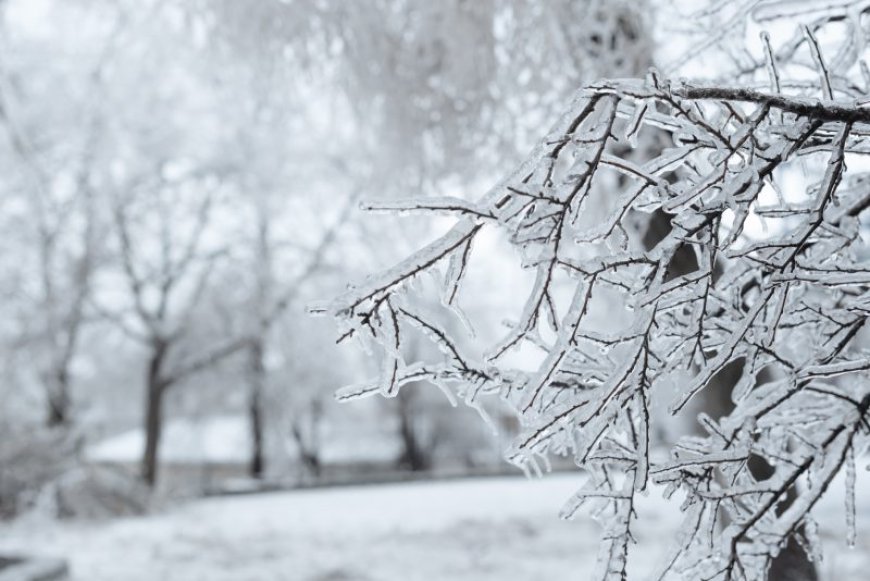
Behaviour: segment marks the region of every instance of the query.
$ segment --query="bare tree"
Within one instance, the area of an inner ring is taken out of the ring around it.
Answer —
[[[217,194],[207,185],[194,181],[200,192],[161,180],[157,186],[135,195],[118,198],[114,208],[114,222],[118,238],[120,274],[126,288],[130,306],[123,310],[103,305],[100,311],[130,336],[143,344],[147,353],[144,426],[146,438],[141,465],[142,476],[150,486],[156,483],[160,440],[163,421],[165,397],[170,389],[200,372],[212,367],[248,346],[251,338],[247,335],[214,340],[212,344],[191,346],[188,340],[192,318],[224,252],[223,245],[207,244]],[[183,219],[191,215],[189,224]]]
[[[31,98],[28,86],[21,87],[10,80],[21,71],[5,70],[0,85],[0,118],[6,129],[11,150],[24,179],[28,203],[32,211],[33,234],[29,242],[36,250],[34,289],[28,293],[32,304],[27,308],[30,332],[18,342],[38,363],[39,380],[44,387],[47,406],[46,423],[49,427],[70,427],[72,405],[72,365],[78,351],[81,333],[86,320],[86,306],[92,291],[92,277],[98,259],[96,241],[99,229],[98,194],[94,187],[95,168],[98,164],[104,120],[103,99],[104,75],[117,40],[123,34],[124,16],[122,11],[114,15],[115,21],[92,62],[88,62],[81,73],[85,91],[91,97],[85,103],[75,102],[65,114],[65,121],[80,132],[80,139],[74,140],[71,155],[64,150],[70,147],[63,134],[54,141],[41,137],[40,112],[24,106],[20,101]],[[56,187],[55,175],[69,175],[69,192]],[[63,74],[53,69],[49,74],[54,82],[64,82]],[[41,139],[42,145],[36,146],[30,135],[31,128]],[[32,64],[29,59],[16,66]]]
[[[58,200],[49,195],[43,183],[37,185],[32,197],[36,228],[35,233],[37,256],[37,283],[29,319],[30,333],[19,341],[19,346],[41,361],[38,372],[40,381],[44,388],[47,406],[46,425],[50,427],[69,427],[71,420],[71,385],[72,381],[71,366],[77,351],[82,328],[85,321],[85,306],[91,291],[91,278],[95,263],[95,238],[96,218],[93,195],[88,182],[90,156],[88,152],[78,172],[76,196],[66,200]]]
[[[264,449],[265,428],[264,394],[268,380],[268,373],[264,358],[269,345],[272,328],[279,322],[289,308],[297,304],[298,298],[305,293],[305,286],[311,284],[318,271],[324,266],[326,255],[333,243],[337,232],[346,222],[349,210],[357,199],[357,195],[351,195],[333,224],[327,227],[307,256],[303,253],[303,266],[288,280],[282,280],[276,275],[275,252],[276,242],[272,235],[276,215],[264,204],[256,204],[256,239],[254,256],[255,284],[252,296],[253,326],[247,351],[246,382],[248,387],[247,408],[252,439],[252,453],[249,471],[252,477],[261,477],[265,468]],[[300,424],[305,423],[306,411],[320,417],[319,403],[292,416],[291,431],[304,458],[315,458],[314,452],[306,454],[309,447],[307,443],[317,441],[316,437],[304,437],[303,433],[313,433],[313,429],[304,429]],[[316,472],[320,468],[316,462],[306,461]],[[320,423],[314,418],[310,418],[313,424]]]

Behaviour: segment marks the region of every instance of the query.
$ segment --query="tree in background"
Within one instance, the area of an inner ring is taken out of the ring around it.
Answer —
[[[305,12],[291,11],[276,1],[258,20],[250,10],[244,22],[229,30],[219,18],[221,3],[167,2],[98,2],[30,5],[17,2],[3,4],[13,16],[29,10],[48,10],[41,25],[20,32],[11,20],[5,40],[4,77],[0,87],[9,145],[5,218],[15,235],[5,238],[4,308],[19,322],[5,333],[16,354],[8,369],[20,384],[29,379],[33,360],[39,361],[38,380],[46,385],[50,422],[67,423],[70,418],[70,387],[75,366],[91,374],[81,389],[94,394],[94,385],[113,384],[112,392],[127,392],[139,383],[127,380],[137,361],[125,361],[129,368],[113,377],[115,358],[106,358],[102,350],[119,351],[117,344],[143,346],[143,424],[146,440],[142,471],[148,481],[155,478],[161,419],[176,402],[165,398],[172,385],[209,382],[211,392],[227,391],[235,375],[216,378],[201,375],[237,353],[250,353],[249,386],[265,380],[257,364],[267,352],[270,327],[319,281],[311,276],[323,263],[340,212],[328,214],[308,197],[314,187],[310,176],[320,173],[319,192],[330,196],[350,182],[334,185],[342,172],[335,151],[312,150],[307,91],[295,74],[304,68],[296,58],[288,58],[281,25],[265,36],[259,26],[275,22],[299,29],[307,24]],[[101,394],[81,401],[84,407],[105,407],[112,426],[124,426],[131,409],[117,410]],[[260,392],[250,388],[252,431],[262,435]],[[238,312],[227,322],[220,311],[231,297]],[[255,445],[251,465],[262,464],[262,449]],[[82,430],[93,434],[95,426],[86,417]],[[69,99],[53,98],[61,86]],[[16,402],[31,397],[16,389]],[[287,187],[287,183],[306,183],[305,188]],[[12,260],[21,253],[33,260]]]
[[[607,71],[633,76],[647,68],[651,54],[645,3],[556,1],[552,2],[440,2],[380,0],[364,4],[324,2],[314,15],[327,45],[334,46],[336,69],[342,89],[350,102],[350,119],[357,128],[357,147],[366,153],[353,158],[368,161],[370,168],[360,187],[378,201],[405,197],[410,190],[437,195],[487,181],[508,161],[517,160],[532,140],[542,119],[548,119],[574,87]],[[395,414],[408,465],[419,468],[430,463],[413,459],[431,455],[422,450],[435,448],[410,391],[386,408]],[[369,228],[369,240],[388,238],[388,244],[373,244],[364,264],[381,264],[396,257],[400,248],[409,251],[430,225],[419,219],[406,228]],[[498,311],[493,302],[465,307],[475,311]]]
[[[245,405],[252,445],[248,474],[258,479],[266,473],[267,436],[285,428],[283,419],[271,430],[267,423],[286,414],[270,413],[268,402],[273,399],[300,409],[288,411],[290,434],[296,436],[303,463],[316,465],[316,454],[304,443],[317,438],[301,437],[318,430],[295,428],[299,425],[319,425],[322,414],[318,406],[309,405],[311,371],[318,368],[315,360],[285,357],[293,312],[301,309],[300,298],[325,282],[324,270],[336,269],[327,259],[341,241],[336,240],[337,225],[346,223],[351,205],[356,201],[354,176],[343,152],[343,132],[332,117],[322,121],[330,142],[313,150],[309,141],[317,130],[306,125],[309,118],[321,116],[327,104],[318,100],[331,76],[315,69],[329,60],[310,7],[291,6],[276,2],[245,6],[235,2],[206,2],[192,15],[209,24],[214,63],[220,68],[219,80],[234,89],[223,92],[225,108],[238,111],[229,120],[234,137],[227,150],[239,169],[233,181],[240,212],[246,217],[233,249],[237,259],[234,268],[246,287],[235,307],[243,314],[238,324],[250,338],[241,375],[246,389]],[[321,195],[335,197],[335,189],[345,190],[333,213],[311,198]],[[279,371],[269,367],[270,354],[283,361]],[[299,75],[307,75],[307,86],[300,85]],[[273,392],[299,392],[299,398]],[[288,187],[288,183],[305,184],[304,188]]]
[[[239,168],[226,147],[232,136],[220,120],[219,93],[202,56],[204,45],[187,41],[189,29],[181,18],[185,13],[155,5],[148,10],[127,13],[132,20],[122,46],[113,54],[116,63],[107,82],[105,106],[112,111],[112,131],[108,138],[113,153],[101,169],[111,221],[112,263],[100,274],[93,303],[100,316],[145,348],[143,424],[145,439],[140,474],[152,486],[157,482],[158,454],[168,391],[242,350],[248,344],[248,335],[203,337],[199,328],[204,322],[198,315],[218,272],[226,263],[234,222],[231,184]],[[161,83],[139,88],[134,79],[143,75],[163,79]],[[159,35],[165,42],[157,48],[152,40]]]
[[[859,48],[866,42],[864,3],[759,2],[736,9],[723,2],[706,15],[740,38],[747,17],[759,22],[798,20],[799,34],[776,47],[765,34],[758,57],[740,53],[742,72],[714,83],[671,82],[654,71],[644,79],[599,82],[580,91],[568,111],[519,167],[477,201],[439,196],[379,204],[399,211],[455,214],[459,219],[448,232],[388,270],[349,290],[327,308],[342,325],[341,339],[356,338],[381,354],[383,373],[378,381],[349,387],[343,396],[394,395],[406,383],[426,380],[473,405],[488,395],[508,402],[524,426],[508,456],[532,473],[546,468],[548,455],[569,455],[589,478],[564,509],[566,517],[589,507],[605,527],[597,577],[625,579],[636,495],[655,483],[684,496],[685,531],[661,566],[661,575],[713,579],[813,578],[813,571],[770,571],[779,553],[795,542],[819,559],[812,508],[840,471],[846,473],[848,538],[854,540],[855,457],[867,443],[870,394],[861,381],[870,369],[861,337],[870,287],[861,219],[869,203],[859,157],[867,153],[868,114],[862,106],[870,81]],[[468,349],[431,314],[432,296],[441,296],[442,310],[449,313],[468,271],[474,242],[490,227],[505,232],[534,280],[525,303],[500,342]],[[700,415],[704,435],[684,437],[661,463],[650,459],[651,406],[666,398],[675,414],[699,394],[722,385],[717,378],[736,369],[731,411],[719,417]],[[426,337],[444,353],[441,362],[418,361],[406,347],[412,336]],[[644,234],[651,214],[665,216],[669,228],[651,238]],[[515,355],[519,348],[539,351],[533,365],[520,366]],[[674,264],[676,254],[689,249],[695,258],[692,266]],[[702,48],[731,40],[726,33],[714,35]],[[659,147],[637,146],[653,134]]]
[[[286,184],[311,183],[324,175],[352,184],[352,190],[378,191],[383,198],[401,197],[410,188],[438,191],[452,182],[478,181],[492,175],[505,156],[516,158],[522,146],[505,137],[538,122],[516,114],[531,101],[541,110],[550,110],[572,81],[595,67],[634,71],[625,54],[645,63],[648,53],[639,12],[627,12],[616,26],[628,32],[624,42],[634,47],[610,59],[602,49],[609,40],[592,36],[585,51],[578,51],[576,40],[591,36],[581,23],[593,17],[608,27],[614,12],[603,3],[552,2],[542,7],[528,1],[507,5],[491,2],[402,2],[381,0],[364,5],[342,2],[261,3],[254,7],[224,1],[199,3],[189,16],[207,33],[221,81],[236,86],[240,81],[253,89],[241,98],[233,93],[226,107],[237,112],[228,121],[235,127],[239,174],[236,185],[257,215],[250,222],[258,232],[246,236],[255,251],[251,270],[258,273],[251,289],[252,335],[246,374],[249,415],[254,444],[251,467],[254,474],[263,472],[262,446],[263,386],[270,383],[264,355],[281,350],[270,337],[275,312],[295,309],[302,282],[286,272],[304,270],[309,257],[281,243],[291,219],[279,210],[302,193]],[[411,232],[368,228],[359,238],[365,247],[356,252],[346,240],[341,247],[363,265],[395,257],[395,248],[410,247]],[[287,135],[301,130],[294,117],[328,118],[329,132],[320,145],[322,155],[342,161],[331,166],[289,141],[275,139],[275,127],[287,127]],[[540,52],[516,51],[520,45],[539,44]],[[318,258],[320,244],[314,241],[312,257]],[[300,87],[300,74],[313,89]]]
[[[100,208],[100,196],[95,169],[103,160],[102,144],[106,112],[103,106],[103,82],[116,43],[123,34],[124,19],[116,16],[96,46],[83,47],[67,36],[59,36],[56,41],[70,51],[69,57],[54,67],[42,69],[37,63],[40,59],[28,45],[22,51],[13,27],[4,22],[1,38],[8,56],[4,62],[0,94],[0,115],[8,148],[10,178],[6,183],[12,240],[28,259],[9,266],[19,272],[15,302],[22,332],[14,340],[13,350],[34,365],[38,383],[43,387],[46,406],[45,423],[50,427],[68,427],[72,424],[74,364],[80,352],[81,335],[89,317],[87,306],[92,293],[92,276],[101,258],[96,239],[104,228]],[[62,86],[70,97],[59,103],[51,94]]]

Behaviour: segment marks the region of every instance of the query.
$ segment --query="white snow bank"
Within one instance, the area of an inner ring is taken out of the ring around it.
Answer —
[[[558,474],[535,480],[508,478],[333,488],[201,500],[147,517],[125,519],[101,524],[20,522],[0,529],[0,552],[17,550],[67,556],[71,562],[74,581],[335,581],[532,581],[588,578],[598,550],[598,527],[583,516],[571,523],[558,520],[558,510],[583,479],[575,474]],[[822,566],[823,578],[840,581],[864,581],[870,559],[870,477],[863,471],[858,482],[859,545],[851,551],[845,547],[842,482],[836,483],[817,509],[822,534],[827,557]],[[641,502],[630,579],[644,579],[663,556],[679,525],[680,511],[654,491]]]

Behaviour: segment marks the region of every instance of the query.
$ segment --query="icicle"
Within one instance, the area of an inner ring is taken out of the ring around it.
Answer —
[[[470,339],[474,339],[477,338],[477,334],[471,321],[464,309],[454,302],[453,304],[447,306],[447,308],[458,320]]]
[[[543,470],[546,474],[552,472],[552,466],[550,458],[547,454],[543,453],[539,453],[538,455],[543,465]]]
[[[499,430],[493,418],[483,407],[479,401],[468,403],[468,406],[475,410],[489,430],[491,434],[496,438],[499,434]]]
[[[638,141],[638,135],[642,126],[643,126],[644,117],[648,109],[648,103],[645,101],[636,107],[633,115],[627,126],[626,124],[625,138],[632,148],[636,148]]]
[[[808,515],[804,522],[803,535],[803,540],[800,535],[796,537],[801,544],[809,559],[813,563],[818,567],[823,560],[823,549],[821,540],[819,536],[819,526],[815,519]]]
[[[461,245],[458,249],[451,253],[448,263],[448,267],[444,279],[444,283],[442,289],[442,303],[446,306],[453,305],[457,299],[460,288],[461,282],[465,274],[472,245],[472,237],[467,242]]]
[[[455,395],[451,389],[440,381],[435,381],[434,383],[439,390],[443,393],[451,406],[452,407],[457,407],[458,403]]]
[[[864,59],[860,59],[859,64],[861,73],[865,86],[865,93],[870,93],[870,67],[868,67],[867,63]]]
[[[399,386],[399,375],[402,362],[399,326],[396,313],[388,299],[385,304],[386,313],[380,326],[382,337],[381,343],[384,348],[384,356],[382,376],[384,381],[383,388],[383,396],[391,398],[398,394]]]

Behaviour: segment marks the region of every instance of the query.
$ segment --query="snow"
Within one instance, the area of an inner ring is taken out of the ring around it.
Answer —
[[[0,552],[20,551],[69,557],[74,581],[274,581],[433,581],[447,579],[454,581],[528,581],[589,578],[598,550],[598,526],[583,516],[570,523],[556,518],[561,505],[583,484],[581,475],[560,474],[534,480],[515,477],[375,486],[346,487],[207,499],[168,509],[150,516],[105,522],[56,524],[33,517],[0,528]],[[858,475],[858,542],[855,550],[846,549],[843,526],[843,482],[838,482],[819,507],[820,535],[825,543],[824,579],[860,581],[870,563],[870,497],[866,470]],[[660,559],[679,526],[679,512],[654,490],[640,502],[641,517],[629,578],[644,578]]]

